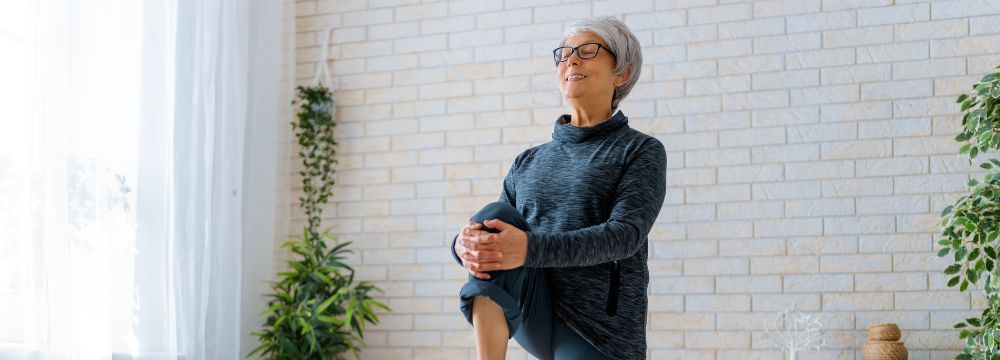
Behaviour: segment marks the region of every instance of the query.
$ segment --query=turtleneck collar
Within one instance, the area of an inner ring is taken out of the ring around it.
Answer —
[[[609,119],[591,126],[575,126],[570,123],[571,114],[563,114],[556,120],[552,136],[553,139],[569,143],[579,143],[587,141],[591,139],[600,138],[613,131],[627,125],[627,118],[621,110],[617,110]]]

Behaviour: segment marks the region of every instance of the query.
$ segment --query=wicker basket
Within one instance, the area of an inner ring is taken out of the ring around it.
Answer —
[[[862,349],[861,356],[863,360],[908,360],[908,353],[902,342],[896,341],[889,341],[869,340]]]
[[[873,324],[869,327],[868,334],[868,340],[877,341],[896,341],[900,339],[901,335],[900,330],[896,324],[892,323],[881,323],[877,324]]]

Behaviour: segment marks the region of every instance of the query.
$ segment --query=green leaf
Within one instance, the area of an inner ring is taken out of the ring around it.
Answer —
[[[961,264],[953,264],[949,266],[944,270],[944,274],[951,275],[951,274],[955,274],[959,272],[961,268]]]
[[[964,292],[968,287],[969,286],[969,282],[967,280],[963,280],[961,283],[960,287],[960,291]]]
[[[968,94],[962,94],[957,98],[956,103],[960,103],[964,101],[968,98]]]
[[[952,212],[953,206],[947,206],[947,207],[943,209],[940,215],[942,217]]]
[[[971,149],[973,145],[971,144],[964,144],[964,145],[960,147],[959,153],[962,154],[968,153]]]
[[[954,276],[948,281],[947,285],[948,287],[952,287],[956,285],[960,282],[960,277],[958,276]]]
[[[980,320],[976,318],[969,318],[965,321],[969,324],[973,326],[979,327],[982,326]]]
[[[944,248],[940,250],[939,251],[937,254],[938,257],[942,257],[947,256],[950,250],[950,248]]]

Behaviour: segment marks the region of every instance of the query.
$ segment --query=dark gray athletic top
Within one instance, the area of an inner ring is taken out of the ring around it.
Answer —
[[[648,273],[647,261],[648,249],[647,237],[663,204],[666,190],[666,151],[659,140],[629,127],[626,116],[619,110],[609,120],[590,126],[578,127],[568,123],[571,115],[565,114],[556,119],[551,141],[525,150],[516,157],[505,178],[499,201],[509,203],[520,211],[532,228],[528,234],[528,248],[525,267],[546,267],[553,292],[553,310],[606,356],[623,359],[645,359]]]

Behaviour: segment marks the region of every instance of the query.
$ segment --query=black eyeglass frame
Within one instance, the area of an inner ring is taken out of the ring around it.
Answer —
[[[572,57],[573,53],[576,53],[579,58],[584,59],[588,59],[596,57],[600,52],[601,48],[608,52],[611,56],[617,57],[615,53],[608,47],[602,44],[595,42],[589,42],[587,43],[581,44],[575,47],[565,46],[558,47],[552,50],[554,63],[557,64],[565,61]],[[592,44],[597,45],[598,49],[593,56],[589,57],[583,57],[579,51],[579,48],[586,45],[590,45]],[[558,60],[559,56],[558,52],[565,48],[571,48],[571,53],[567,56],[565,60]]]

